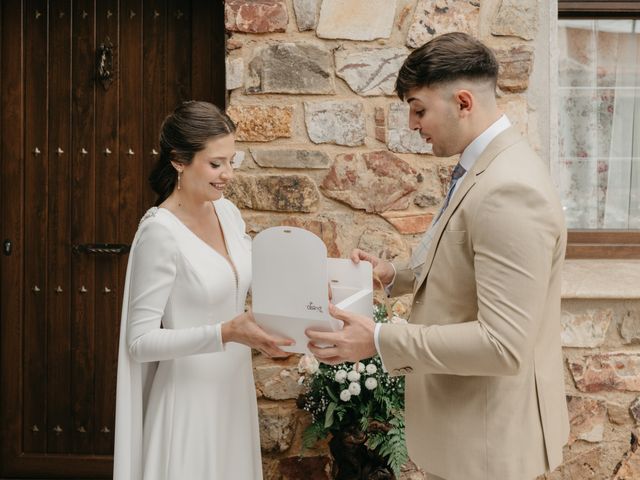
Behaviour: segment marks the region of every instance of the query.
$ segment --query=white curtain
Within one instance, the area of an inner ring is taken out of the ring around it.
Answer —
[[[563,201],[568,226],[572,228],[593,229],[640,229],[640,22],[632,20],[561,20],[559,28],[559,90],[560,94],[559,125],[559,164],[555,170],[559,176],[556,180]]]

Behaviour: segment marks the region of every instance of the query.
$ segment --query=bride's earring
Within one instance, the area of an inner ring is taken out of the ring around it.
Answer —
[[[177,184],[177,189],[178,191],[181,190],[181,171],[178,171]]]

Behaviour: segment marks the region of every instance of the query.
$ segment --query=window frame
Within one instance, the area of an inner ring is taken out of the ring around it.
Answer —
[[[640,230],[611,230],[605,229],[595,230],[569,229],[566,258],[577,259],[640,259]],[[578,1],[570,0],[558,0],[558,19],[622,19],[627,18],[640,20],[640,0],[615,1],[587,0]]]

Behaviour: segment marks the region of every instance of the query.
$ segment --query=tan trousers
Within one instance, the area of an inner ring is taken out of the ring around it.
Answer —
[[[438,476],[432,475],[434,474],[427,473],[427,480],[447,480],[443,478]]]

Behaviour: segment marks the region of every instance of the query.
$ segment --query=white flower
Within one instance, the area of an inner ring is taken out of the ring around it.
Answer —
[[[365,370],[365,365],[361,362],[356,363],[358,364],[354,364],[354,370],[358,372],[359,373],[363,373]]]
[[[347,375],[347,379],[351,382],[355,382],[359,381],[361,376],[360,373],[357,372],[353,370],[350,370]]]
[[[366,366],[366,373],[370,375],[372,375],[376,373],[377,372],[377,368],[375,364],[371,363]]]
[[[340,399],[345,402],[349,401],[351,398],[351,394],[349,390],[347,389],[345,389],[341,391],[340,395]]]
[[[359,383],[351,382],[348,388],[348,392],[352,395],[359,395],[361,391],[361,388]]]
[[[335,373],[334,378],[338,383],[344,383],[347,377],[347,373],[345,370],[341,369]]]
[[[309,354],[305,354],[300,358],[297,369],[299,373],[306,373],[312,375],[317,372],[319,367],[319,363],[314,356]]]
[[[304,376],[300,376],[297,383],[300,385],[302,385],[304,382],[305,378]]]
[[[365,383],[365,387],[369,390],[373,390],[377,387],[378,383],[376,379],[372,377],[370,377],[366,379]]]

